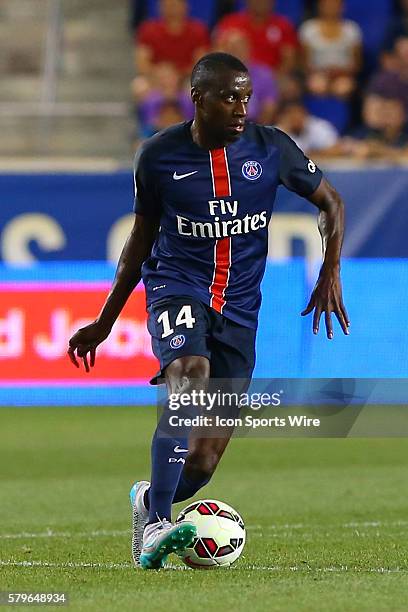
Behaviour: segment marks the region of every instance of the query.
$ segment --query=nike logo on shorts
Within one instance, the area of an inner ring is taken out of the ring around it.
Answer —
[[[176,180],[180,180],[188,177],[197,173],[199,171],[194,171],[187,173],[179,175],[178,175],[176,171],[175,171],[173,175],[173,179]]]
[[[178,445],[176,446],[175,446],[173,450],[174,450],[175,454],[176,453],[188,452],[188,449],[183,449],[179,447],[179,445]]]

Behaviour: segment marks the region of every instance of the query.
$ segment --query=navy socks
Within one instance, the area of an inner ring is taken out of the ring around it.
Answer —
[[[153,437],[151,450],[152,466],[151,486],[149,490],[149,523],[157,522],[160,519],[166,519],[171,522],[171,507],[173,500],[179,481],[181,473],[183,469],[188,448],[188,438],[182,438],[164,437],[159,425]]]
[[[174,496],[173,503],[184,501],[192,497],[198,491],[208,483],[210,479],[210,477],[205,478],[200,481],[193,481],[186,478],[185,474],[181,473],[177,488]]]
[[[184,470],[185,462],[188,452],[188,438],[191,428],[174,428],[169,421],[171,414],[168,410],[168,405],[166,405],[153,437],[151,449],[151,459],[152,465],[150,490],[145,494],[146,506],[149,510],[149,523],[154,523],[161,519],[171,520],[171,504],[189,499],[209,481],[210,477],[200,474],[190,474]],[[192,414],[186,412],[188,417]]]
[[[210,477],[208,477],[199,481],[193,481],[188,479],[182,471],[179,479],[172,503],[184,501],[190,498],[202,488],[210,481]],[[167,504],[163,491],[159,492],[156,492],[156,504],[161,502]],[[149,488],[145,493],[144,500],[145,506],[150,509],[150,494],[151,489]],[[155,513],[159,511],[157,509],[152,512],[156,517],[156,519],[150,519],[150,511],[149,514],[149,522],[157,522],[157,517]],[[165,512],[167,512],[168,508],[166,504]],[[168,516],[164,515],[169,520]]]

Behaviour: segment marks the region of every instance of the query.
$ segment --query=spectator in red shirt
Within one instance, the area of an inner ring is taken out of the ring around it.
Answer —
[[[141,25],[136,35],[136,67],[139,74],[149,75],[154,66],[163,62],[173,64],[182,76],[189,74],[196,60],[206,52],[209,46],[209,35],[207,27],[199,21],[188,17],[188,2],[184,0],[160,0],[159,5],[161,18],[148,20]]]
[[[217,25],[217,32],[229,29],[239,30],[249,38],[251,45],[251,60],[266,65],[278,72],[283,73],[290,71],[295,67],[298,42],[295,29],[288,19],[273,12],[274,0],[246,0],[246,11],[233,13],[225,16]]]

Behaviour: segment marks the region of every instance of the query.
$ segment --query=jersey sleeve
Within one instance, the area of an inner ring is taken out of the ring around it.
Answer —
[[[153,170],[146,150],[143,145],[136,153],[134,164],[134,213],[146,216],[161,216],[161,205],[157,187],[157,183],[155,183]]]
[[[277,143],[280,153],[279,173],[280,183],[290,190],[303,197],[308,197],[317,189],[322,179],[323,175],[321,171],[313,161],[308,158],[289,136],[280,130],[276,128]]]

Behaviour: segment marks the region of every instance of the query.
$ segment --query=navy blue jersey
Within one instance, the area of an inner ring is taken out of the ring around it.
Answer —
[[[207,151],[199,146],[191,139],[191,121],[167,129],[147,140],[142,146],[136,157],[135,170],[135,213],[160,217],[160,230],[150,256],[141,268],[148,304],[171,295],[186,295],[200,300],[228,318],[245,326],[255,328],[261,300],[260,285],[264,272],[268,246],[268,227],[278,186],[282,184],[302,196],[310,196],[320,184],[322,173],[285,133],[275,128],[249,123],[240,139],[224,148]]]

